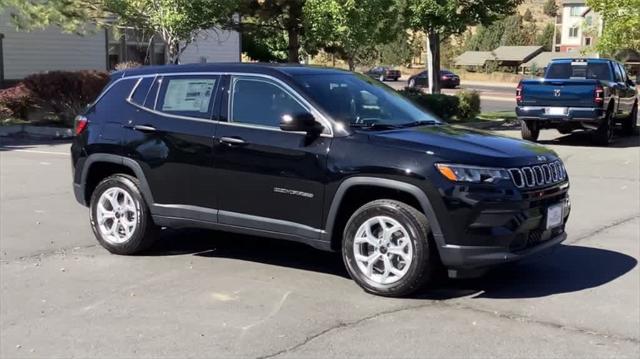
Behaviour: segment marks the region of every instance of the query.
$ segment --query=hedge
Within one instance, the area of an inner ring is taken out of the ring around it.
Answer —
[[[27,119],[29,114],[39,110],[52,116],[67,125],[71,126],[76,115],[97,97],[109,80],[109,75],[105,72],[85,70],[72,72],[66,71],[54,71],[30,75],[17,85],[8,89],[0,90],[0,119],[12,118]]]
[[[399,92],[420,106],[428,110],[440,118],[446,120],[470,121],[480,114],[480,95],[475,91],[461,91],[455,96],[443,94],[427,94],[418,89],[410,88],[407,87]]]

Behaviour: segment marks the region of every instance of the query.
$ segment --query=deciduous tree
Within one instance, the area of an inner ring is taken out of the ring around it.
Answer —
[[[604,22],[604,26],[602,35],[598,40],[596,46],[597,50],[606,54],[615,55],[618,51],[626,49],[640,50],[640,0],[587,0],[587,5],[602,16]]]
[[[439,80],[440,58],[440,39],[451,35],[463,33],[469,25],[489,24],[504,15],[513,13],[521,0],[478,0],[474,1],[462,0],[407,0],[407,18],[411,27],[417,31],[422,31],[428,35],[428,56],[427,60],[429,76],[429,88],[432,93],[440,92]]]

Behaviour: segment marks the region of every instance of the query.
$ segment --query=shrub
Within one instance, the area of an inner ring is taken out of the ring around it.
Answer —
[[[476,118],[480,114],[481,110],[481,104],[480,97],[477,91],[469,91],[461,90],[457,95],[459,102],[458,110],[455,116],[461,121],[468,121]]]
[[[22,82],[12,87],[6,89],[0,90],[0,119],[4,120],[8,118],[26,118],[29,108],[33,106],[35,101],[31,92]]]
[[[137,68],[142,66],[143,65],[139,63],[134,61],[124,61],[126,62],[122,62],[115,65],[115,70],[118,71],[122,71],[124,70]]]
[[[399,91],[400,93],[422,107],[428,110],[440,118],[445,120],[449,120],[459,112],[459,97],[442,94],[426,94],[417,89],[410,88],[406,88]]]
[[[71,125],[75,116],[79,113],[91,102],[96,98],[107,83],[109,79],[108,74],[104,72],[86,70],[82,71],[71,72],[63,71],[55,71],[31,75],[24,79],[23,84],[33,95],[34,101],[44,109],[49,110],[59,117],[66,124]]]

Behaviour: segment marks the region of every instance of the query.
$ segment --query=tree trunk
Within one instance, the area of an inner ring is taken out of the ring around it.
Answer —
[[[427,59],[428,81],[429,85],[428,92],[433,94],[440,93],[440,36],[437,32],[429,31],[427,38]]]
[[[300,46],[299,37],[299,31],[296,25],[288,29],[288,63],[299,63],[299,50]]]
[[[353,57],[349,57],[347,61],[348,63],[349,71],[355,71],[355,62]]]

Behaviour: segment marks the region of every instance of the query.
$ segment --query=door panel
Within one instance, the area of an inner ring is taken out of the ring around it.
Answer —
[[[155,204],[182,205],[216,208],[216,188],[213,164],[213,139],[215,132],[215,122],[211,119],[213,108],[215,89],[219,78],[215,76],[173,76],[156,79],[159,83],[153,86],[146,98],[159,98],[146,104],[154,103],[155,108],[147,108],[142,104],[131,103],[137,110],[136,119],[129,124],[129,133],[127,148],[129,155],[141,165],[149,185]],[[152,93],[155,89],[160,88],[159,94]]]
[[[305,134],[280,131],[278,126],[281,115],[311,110],[302,106],[296,96],[279,84],[270,80],[247,77],[232,77],[230,91],[224,95],[223,106],[229,104],[228,122],[221,122],[217,128],[214,149],[216,174],[219,187],[218,201],[220,212],[219,219],[221,223],[244,226],[279,232],[295,232],[307,236],[319,236],[322,215],[326,160],[331,139],[323,135],[311,141]]]

